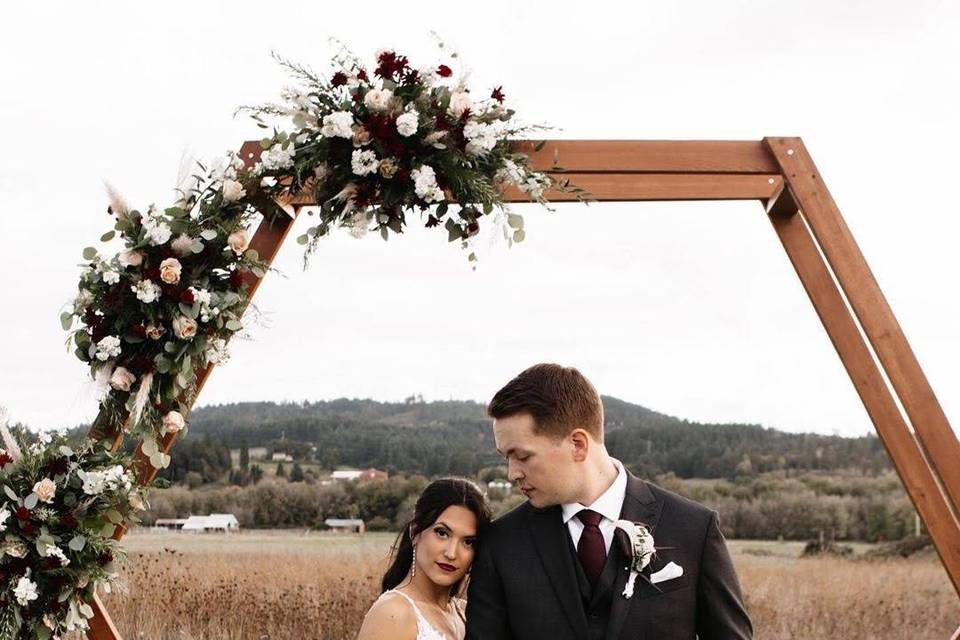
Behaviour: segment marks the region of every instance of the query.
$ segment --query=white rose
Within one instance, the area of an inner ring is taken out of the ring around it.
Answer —
[[[415,110],[401,115],[396,119],[396,125],[398,132],[401,136],[408,137],[416,132],[418,127],[418,114]]]
[[[228,239],[228,245],[238,256],[243,254],[249,246],[249,239],[248,232],[244,229],[239,229],[231,233]]]
[[[243,185],[237,181],[228,179],[223,182],[223,197],[226,202],[231,203],[239,200],[247,195]]]
[[[468,92],[460,92],[459,91],[451,94],[449,105],[449,110],[451,114],[458,118],[468,109],[472,109],[473,104]]]
[[[181,263],[175,258],[166,258],[160,264],[160,274],[161,280],[167,284],[177,284],[180,280],[182,269]]]
[[[145,255],[139,251],[134,251],[128,250],[120,253],[118,259],[121,265],[125,266],[139,267],[142,263]]]
[[[172,321],[173,331],[178,338],[186,340],[190,339],[196,335],[198,327],[197,321],[185,316],[179,316]]]
[[[182,430],[185,425],[185,421],[182,415],[177,411],[169,411],[163,418],[161,432],[164,436],[168,433],[176,433]]]
[[[123,367],[117,367],[111,376],[110,380],[110,384],[114,389],[126,392],[130,391],[131,386],[136,378],[130,371]]]
[[[323,119],[323,126],[321,132],[325,137],[334,137],[353,138],[353,126],[354,122],[352,113],[348,111],[341,111],[326,115]]]
[[[48,478],[45,478],[35,484],[33,488],[33,493],[37,495],[38,499],[42,502],[47,503],[51,502],[55,495],[56,491],[56,483],[52,480]]]
[[[390,101],[393,96],[392,90],[384,89],[372,89],[365,94],[364,101],[365,105],[371,110],[377,112],[382,112],[388,109]]]
[[[185,256],[192,253],[193,239],[186,234],[182,233],[171,243],[171,248],[173,252],[181,256]]]

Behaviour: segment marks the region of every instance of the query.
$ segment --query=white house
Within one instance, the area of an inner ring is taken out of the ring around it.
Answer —
[[[330,477],[334,480],[357,481],[364,472],[360,470],[337,470],[332,472]]]
[[[293,462],[293,456],[286,453],[279,452],[277,453],[273,453],[272,457],[272,461],[283,462]]]
[[[183,525],[181,530],[187,532],[230,532],[239,530],[239,523],[236,517],[232,514],[213,514],[206,516],[190,516]]]

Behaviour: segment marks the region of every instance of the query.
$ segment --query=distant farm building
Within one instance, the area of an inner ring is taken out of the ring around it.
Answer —
[[[239,522],[233,514],[212,514],[207,516],[190,516],[179,530],[186,532],[230,532],[237,531],[240,527]]]
[[[292,455],[285,453],[273,453],[272,457],[272,461],[279,462],[291,462],[294,460]]]
[[[188,520],[189,519],[172,518],[174,519],[157,519],[153,525],[155,529],[176,530],[181,530]]]
[[[365,533],[365,525],[363,520],[357,519],[339,519],[332,518],[325,520],[324,524],[332,530],[340,532],[353,533]]]
[[[389,475],[385,472],[374,468],[370,468],[365,470],[341,470],[333,471],[330,477],[332,480],[349,481],[365,481],[387,479]]]

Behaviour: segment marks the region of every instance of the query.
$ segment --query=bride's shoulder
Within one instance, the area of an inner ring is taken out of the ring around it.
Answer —
[[[418,633],[416,616],[410,604],[401,596],[395,593],[387,592],[380,596],[367,612],[357,640],[414,640]]]

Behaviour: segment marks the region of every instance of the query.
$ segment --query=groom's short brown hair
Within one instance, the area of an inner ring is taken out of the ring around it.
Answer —
[[[584,428],[597,442],[603,442],[603,408],[600,396],[589,380],[575,368],[549,363],[541,363],[530,367],[519,374],[498,391],[488,405],[487,412],[491,418],[498,419],[526,413],[533,417],[535,433],[562,439],[576,428]]]

